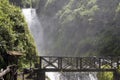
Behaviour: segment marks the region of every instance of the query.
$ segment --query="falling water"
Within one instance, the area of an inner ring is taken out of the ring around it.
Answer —
[[[43,36],[44,38],[43,29],[41,25],[40,21],[37,16],[36,11],[37,10],[33,9],[29,8],[30,9],[22,9],[23,13],[23,14],[25,17],[28,24],[30,30],[32,34],[34,39],[37,46],[37,48],[40,53],[40,55],[44,55],[44,54],[43,48],[44,44]],[[46,73],[50,80],[97,80],[97,78],[96,73],[77,73],[79,72],[73,73],[66,73],[56,72],[58,73],[48,72],[50,73]]]
[[[22,11],[26,19],[26,21],[28,24],[30,30],[32,34],[34,39],[37,46],[37,47],[39,54],[43,53],[44,40],[43,39],[43,29],[39,20],[38,19],[36,12],[36,10],[34,9],[29,8],[27,9],[22,9]]]
[[[67,72],[63,73],[62,71],[62,73],[56,72],[57,73],[50,72],[48,73],[47,74],[50,79],[51,80],[98,80],[97,77],[97,73],[93,72],[89,73],[90,72]]]

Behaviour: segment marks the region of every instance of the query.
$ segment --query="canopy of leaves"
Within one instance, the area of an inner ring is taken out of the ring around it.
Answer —
[[[34,41],[30,33],[27,25],[20,9],[12,5],[11,6],[7,0],[0,0],[0,46],[1,50],[4,49],[8,51],[17,51],[23,53],[23,56],[26,56],[26,59],[24,58],[21,59],[24,60],[29,60],[30,58],[30,57],[37,54],[36,48],[34,44]],[[23,61],[26,62],[28,61]]]
[[[72,0],[40,0],[39,3],[37,10],[37,12],[40,18],[42,25],[44,29],[44,33],[45,47],[46,53],[53,55],[57,55],[68,56],[74,55],[75,56],[84,56],[95,55],[93,56],[100,55],[104,56],[107,55],[120,55],[120,37],[119,39],[120,33],[120,1],[118,0]]]
[[[46,53],[53,55],[68,56],[109,56],[116,56],[120,55],[120,0],[40,0],[37,12],[40,18],[42,25],[44,29],[44,36]],[[98,73],[98,76],[99,80],[112,80],[112,76],[113,77],[111,72],[108,72],[104,73]]]
[[[9,0],[11,3],[22,8],[24,8],[28,7],[28,8],[32,7],[36,7],[36,3],[37,4],[39,0]]]

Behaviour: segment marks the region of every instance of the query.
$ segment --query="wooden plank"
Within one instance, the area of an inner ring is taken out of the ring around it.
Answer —
[[[42,57],[39,57],[39,66],[40,64],[39,68],[42,69]]]
[[[62,72],[60,71],[65,72],[112,72],[116,70],[114,69],[72,69],[74,70],[66,69],[43,69],[39,71],[52,72]]]

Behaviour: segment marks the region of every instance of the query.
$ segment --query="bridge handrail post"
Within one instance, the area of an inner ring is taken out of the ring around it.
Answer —
[[[117,57],[117,69],[119,69],[119,62],[120,58],[119,60],[120,57]]]
[[[109,63],[112,70],[113,66],[112,65],[114,58],[110,57],[108,57],[110,61]]]
[[[79,57],[80,63],[80,69],[82,69],[82,62],[83,62],[81,57],[80,59]]]
[[[58,57],[58,69],[62,69],[62,57]]]
[[[99,63],[98,61],[99,65],[100,66],[98,66],[100,70],[101,68],[101,58],[99,58]]]
[[[79,58],[77,56],[76,58],[76,69],[78,69],[78,62]]]
[[[42,69],[42,57],[39,57],[39,66],[40,64],[39,68]]]

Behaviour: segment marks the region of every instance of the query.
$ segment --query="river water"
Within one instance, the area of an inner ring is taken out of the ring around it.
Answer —
[[[23,14],[25,17],[27,24],[28,22],[29,29],[31,33],[32,34],[34,39],[37,46],[38,51],[40,55],[43,55],[44,53],[43,49],[44,43],[43,36],[44,38],[43,29],[41,23],[37,16],[36,11],[37,10],[29,8],[27,9],[22,9]],[[46,72],[46,77],[47,75],[49,79],[45,79],[47,80],[51,79],[49,80],[98,80],[96,74],[97,76],[97,73],[83,72],[79,73],[81,72],[68,72],[70,73],[66,72],[62,73],[64,72],[55,72],[57,73],[52,72],[48,72],[47,74]]]

